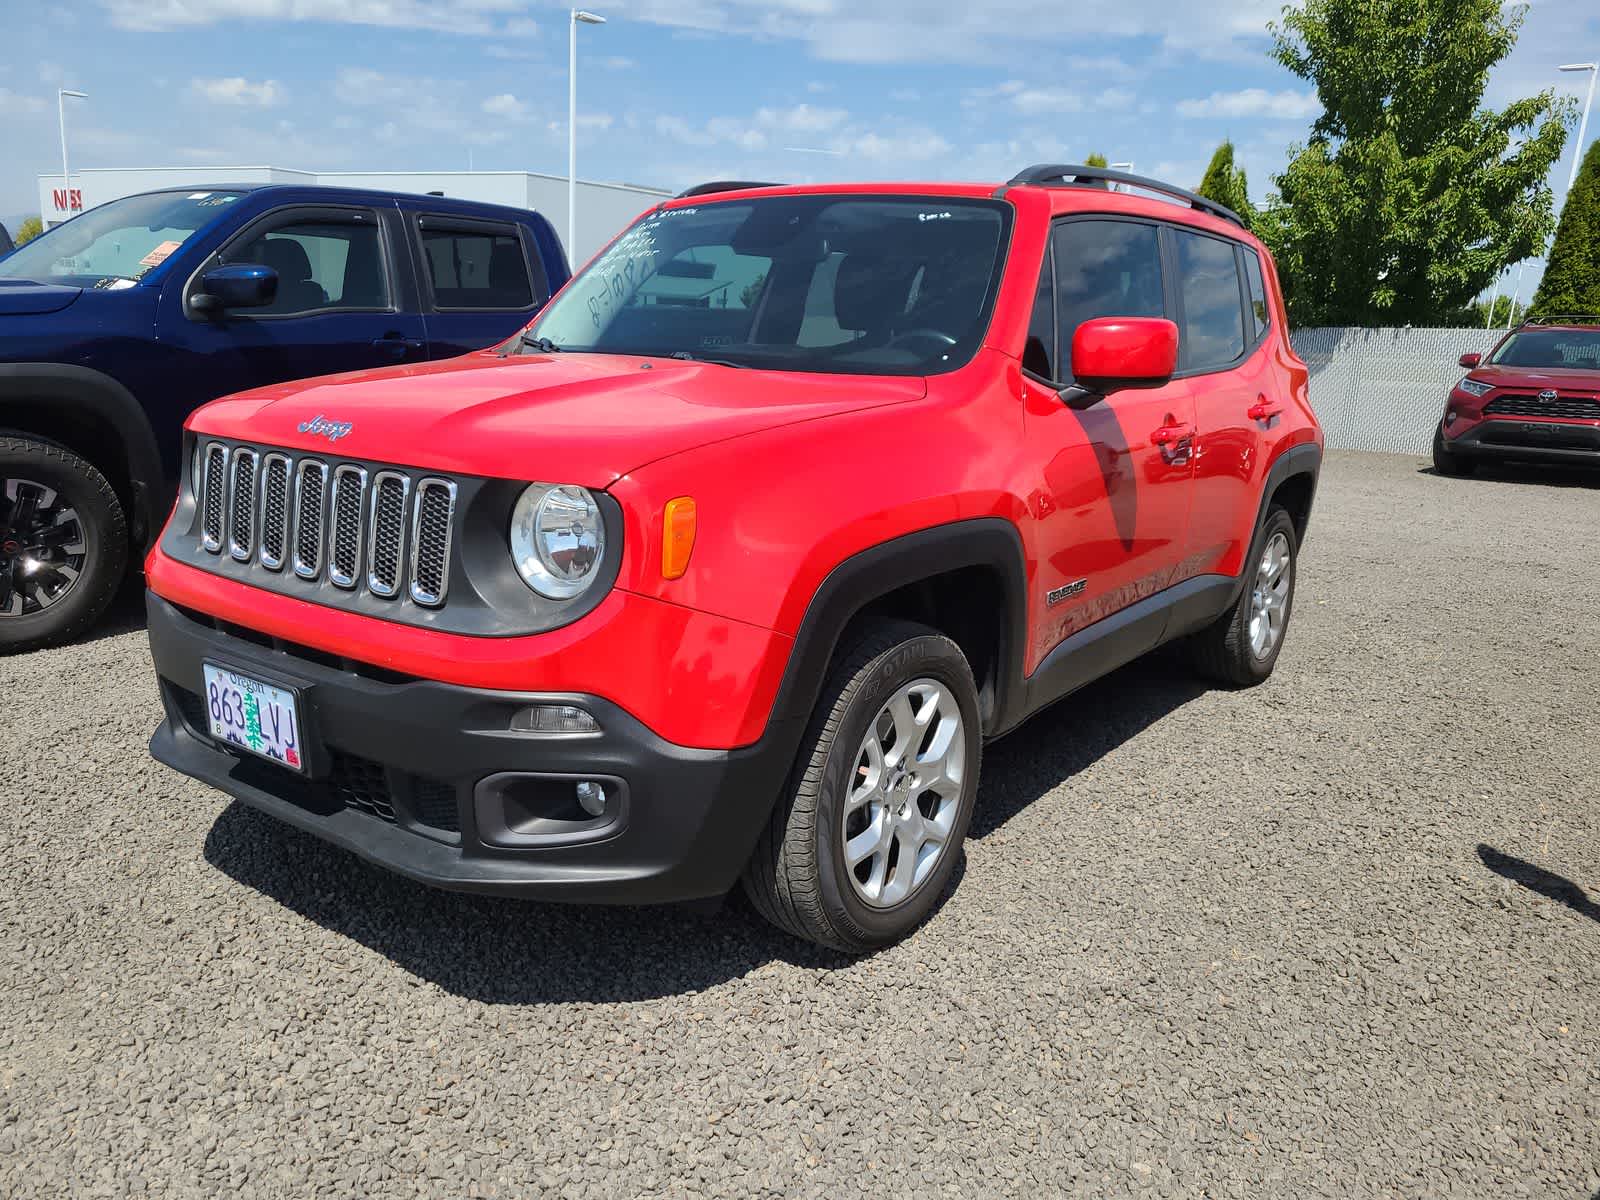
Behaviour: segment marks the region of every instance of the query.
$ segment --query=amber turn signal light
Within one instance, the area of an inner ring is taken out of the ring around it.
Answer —
[[[662,554],[662,574],[665,579],[676,579],[682,577],[687,569],[696,537],[696,505],[693,498],[685,496],[673,499],[665,505]]]

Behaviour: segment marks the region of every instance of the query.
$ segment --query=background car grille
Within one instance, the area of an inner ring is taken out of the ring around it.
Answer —
[[[356,463],[330,465],[321,459],[250,449],[213,441],[204,443],[199,497],[201,545],[211,554],[251,562],[276,573],[289,561],[298,577],[313,582],[325,577],[346,591],[363,588],[382,599],[403,598],[428,608],[442,605],[447,593],[457,484],[429,475],[416,482],[407,472],[386,468],[372,474]]]
[[[1600,399],[1565,396],[1547,402],[1532,394],[1504,394],[1493,399],[1484,409],[1485,415],[1498,416],[1539,417],[1574,419],[1600,419]]]

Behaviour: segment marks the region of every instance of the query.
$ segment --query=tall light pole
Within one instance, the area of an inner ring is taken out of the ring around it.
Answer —
[[[58,89],[58,114],[63,171],[63,189],[66,194],[66,207],[68,220],[72,215],[72,205],[64,111],[64,100],[69,97],[87,100],[87,94],[80,91],[65,89]]]
[[[577,267],[575,240],[577,91],[576,84],[577,52],[577,30],[580,23],[598,25],[605,23],[605,18],[585,10],[573,9],[570,15],[569,48],[569,154],[567,252],[572,266]]]
[[[1583,155],[1589,111],[1594,99],[1596,78],[1600,73],[1600,63],[1589,63],[1567,64],[1559,67],[1559,71],[1566,72],[1588,71],[1590,75],[1590,80],[1587,97],[1582,114],[1571,169],[1569,175],[1568,192],[1574,184],[1580,161]]]

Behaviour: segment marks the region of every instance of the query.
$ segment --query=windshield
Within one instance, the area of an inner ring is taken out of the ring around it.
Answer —
[[[145,194],[108,202],[44,233],[0,261],[0,277],[101,287],[134,282],[170,257],[195,232],[241,196],[239,192],[199,191],[191,193],[171,192]]]
[[[998,283],[1010,209],[1000,202],[927,197],[893,198],[804,195],[724,202],[652,212],[636,223],[595,260],[530,328],[524,342],[567,351],[683,357],[795,371],[910,375],[949,371],[970,359],[985,332]]]
[[[1493,365],[1536,368],[1560,368],[1600,369],[1600,329],[1585,330],[1561,329],[1530,329],[1514,333],[1494,352],[1489,361]]]

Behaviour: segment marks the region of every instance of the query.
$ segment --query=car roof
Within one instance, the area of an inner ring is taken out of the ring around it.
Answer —
[[[345,200],[403,200],[423,202],[431,207],[457,207],[474,211],[496,210],[502,213],[525,216],[536,211],[492,202],[474,200],[463,197],[437,196],[421,193],[369,188],[361,188],[327,184],[283,183],[205,183],[201,182],[150,189],[136,195],[144,195],[181,192],[233,192],[243,194],[291,193],[300,195],[323,196]]]
[[[1600,313],[1592,316],[1566,315],[1554,316],[1547,318],[1539,318],[1521,323],[1516,331],[1543,329],[1584,331],[1600,331]]]

